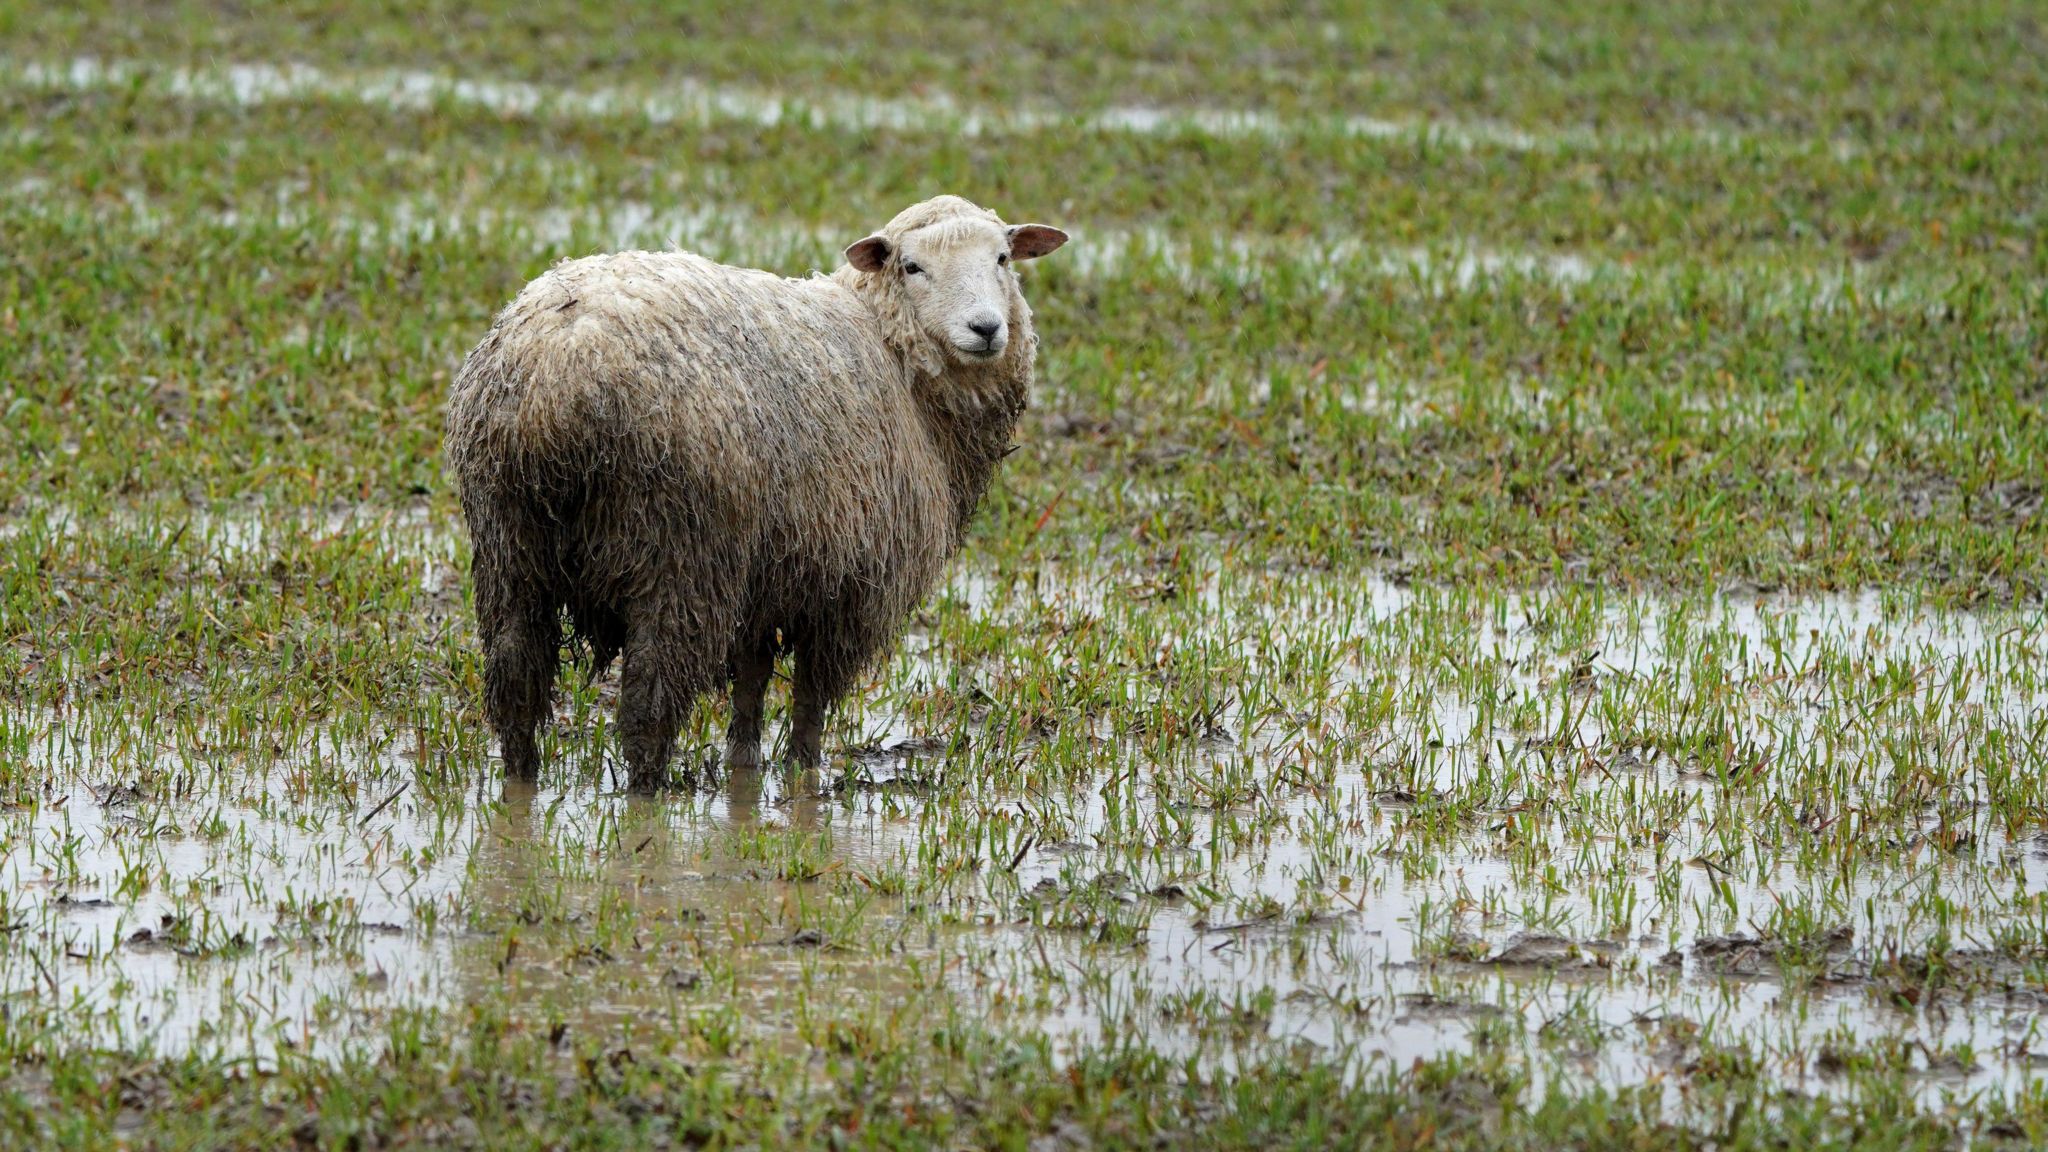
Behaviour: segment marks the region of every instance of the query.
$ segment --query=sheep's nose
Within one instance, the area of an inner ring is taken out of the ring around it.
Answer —
[[[982,338],[986,342],[992,342],[1003,326],[1001,321],[985,320],[971,322],[967,325],[971,331]]]

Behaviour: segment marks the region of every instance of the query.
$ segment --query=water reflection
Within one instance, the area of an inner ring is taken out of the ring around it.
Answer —
[[[468,936],[454,948],[455,981],[468,1003],[493,1005],[515,1027],[544,1030],[564,1044],[595,1038],[608,1045],[695,1046],[711,1052],[763,1045],[796,1052],[851,1023],[913,1010],[943,992],[935,940],[906,921],[900,901],[866,892],[845,877],[818,773],[772,769],[725,773],[717,794],[676,801],[623,794],[605,796],[583,811],[566,795],[509,780],[471,863]]]

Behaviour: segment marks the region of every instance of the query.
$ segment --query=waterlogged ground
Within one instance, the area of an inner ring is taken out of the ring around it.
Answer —
[[[402,20],[311,2],[281,16],[186,3],[0,10],[0,1002],[0,1146],[181,1147],[1951,1147],[2048,1143],[2048,896],[2048,546],[2041,180],[2048,88],[2038,14],[1994,1],[1884,17],[1832,3],[1713,12],[1187,8],[834,12],[770,1],[732,13],[425,6]],[[1074,243],[1026,272],[1043,342],[1034,405],[960,561],[843,718],[822,772],[730,778],[714,762],[722,701],[693,717],[678,789],[651,801],[619,793],[609,725],[617,681],[567,674],[539,785],[507,787],[481,725],[463,535],[438,446],[447,380],[500,305],[553,260],[600,249],[678,245],[800,276],[913,200],[944,190],[1069,229]]]
[[[564,702],[556,767],[537,790],[433,771],[430,738],[393,725],[365,738],[308,726],[283,743],[257,737],[276,717],[139,719],[99,704],[10,713],[3,743],[28,782],[7,807],[5,991],[24,1005],[54,999],[74,1042],[278,1061],[384,1052],[395,1023],[481,1001],[558,1044],[595,1035],[644,1044],[687,1029],[732,1050],[830,1045],[841,1033],[959,1017],[1038,1037],[1056,1065],[1098,1046],[1139,1042],[1209,1069],[1301,1050],[1357,1076],[1482,1047],[1539,1084],[1655,1085],[1679,1107],[1694,1080],[1768,1078],[1815,1094],[1856,1090],[1862,1070],[1898,1074],[1907,1093],[1935,1111],[1978,1092],[2023,1093],[2048,1055],[2041,1024],[2048,854],[2042,778],[2012,764],[2045,737],[2041,609],[1955,612],[1899,596],[1647,595],[1578,588],[1513,591],[1183,562],[1140,568],[966,569],[919,622],[822,774],[724,775],[710,765],[716,717],[708,714],[685,764],[706,764],[700,789],[653,802],[618,794],[601,735],[608,683]],[[439,572],[432,548],[391,546],[393,561]]]

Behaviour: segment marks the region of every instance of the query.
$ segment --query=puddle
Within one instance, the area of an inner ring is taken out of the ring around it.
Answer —
[[[1163,226],[1093,228],[1070,222],[1074,239],[1057,258],[1061,275],[1108,279],[1153,270],[1190,292],[1277,284],[1331,294],[1390,279],[1412,280],[1435,294],[1482,292],[1503,281],[1530,280],[1570,287],[1599,283],[1654,288],[1712,283],[1743,292],[1758,303],[1787,312],[1912,309],[1936,316],[1946,307],[1946,285],[1924,279],[1878,278],[1861,267],[1839,270],[1629,263],[1564,252],[1517,252],[1492,248],[1474,238],[1430,246],[1386,246],[1350,237],[1305,237],[1223,233],[1202,235]],[[560,255],[631,249],[684,249],[737,265],[817,272],[838,266],[840,248],[861,228],[763,216],[744,206],[704,201],[667,209],[630,199],[528,211],[415,196],[396,199],[377,214],[352,214],[329,203],[301,205],[303,189],[281,188],[247,206],[199,213],[197,219],[210,227],[331,230],[400,244],[465,238],[522,244],[542,253]],[[17,199],[34,213],[83,212],[149,233],[195,225],[193,212],[163,208],[139,188],[90,204],[28,186]],[[287,338],[302,344],[312,337],[302,332]]]
[[[638,118],[653,123],[778,125],[788,123],[858,132],[947,132],[968,136],[1064,129],[1139,136],[1176,136],[1287,141],[1330,134],[1360,140],[1418,141],[1465,149],[1490,148],[1513,152],[1744,147],[1802,152],[1823,147],[1843,156],[1849,143],[1765,140],[1714,129],[1620,133],[1580,127],[1525,128],[1482,121],[1399,119],[1358,115],[1285,117],[1259,110],[1115,106],[1096,111],[1071,112],[1042,107],[975,107],[943,94],[914,98],[884,98],[843,91],[822,91],[796,95],[743,85],[722,85],[681,77],[657,87],[556,87],[518,81],[409,71],[342,71],[301,64],[250,63],[197,67],[83,57],[64,62],[14,60],[0,65],[7,79],[24,86],[67,89],[141,88],[179,99],[219,101],[245,105],[307,99],[343,100],[410,111],[430,110],[443,104],[464,105],[510,115],[590,119]]]
[[[1023,923],[972,944],[971,985],[992,1008],[1075,1049],[1138,1033],[1176,1055],[1223,1061],[1297,1040],[1391,1067],[1476,1042],[1521,1044],[1544,1075],[1617,1084],[1649,1083],[1738,1041],[1775,1054],[1778,1078],[1830,1091],[1842,1050],[1897,1041],[1922,1093],[2023,1084],[2044,1041],[2032,1025],[2048,986],[2039,958],[2048,854],[2032,846],[2041,789],[1961,745],[2023,747],[2042,738],[2044,685],[2032,668],[2048,630],[2039,611],[1994,618],[1940,614],[1877,595],[1807,599],[1737,596],[1682,602],[1592,594],[1535,596],[1212,573],[1181,577],[1180,608],[1135,599],[1157,587],[1131,578],[954,584],[952,610],[1014,616],[1019,637],[1117,636],[1133,657],[1157,640],[1156,671],[1193,663],[1226,683],[1309,676],[1320,689],[1288,700],[1309,715],[1295,731],[1241,702],[1222,707],[1202,737],[1133,756],[1144,734],[1095,730],[1102,768],[1069,786],[1050,821],[1019,820],[1001,918]],[[1669,721],[1697,706],[1743,748],[1732,766],[1651,745],[1642,716],[1666,696]],[[1911,1005],[1913,956],[1953,947],[1972,973],[1943,1003]],[[912,698],[962,674],[926,663],[915,633],[894,675]],[[1002,715],[1000,658],[972,675]],[[1442,659],[1416,660],[1427,636],[1461,632]],[[1144,662],[1119,667],[1128,691],[1146,692]]]
[[[383,241],[427,242],[454,237],[513,237],[538,250],[569,252],[681,248],[731,262],[770,267],[829,269],[839,264],[839,251],[859,229],[764,217],[742,206],[702,202],[667,210],[639,201],[617,201],[532,211],[443,203],[422,196],[399,200],[382,216],[356,216],[327,205],[300,207],[292,190],[281,190],[256,208],[215,211],[204,218],[217,227],[331,228]],[[1572,254],[1539,255],[1493,251],[1471,244],[1448,244],[1438,248],[1378,246],[1351,238],[1298,238],[1231,233],[1191,237],[1179,229],[1088,228],[1074,224],[1075,238],[1058,257],[1066,274],[1103,279],[1153,265],[1185,287],[1247,284],[1273,275],[1307,283],[1319,291],[1337,291],[1360,279],[1416,278],[1447,291],[1470,291],[1495,279],[1528,278],[1564,284],[1580,284],[1601,275],[1627,275],[1619,267]],[[144,232],[192,225],[190,214],[161,209],[141,190],[129,190],[119,201],[118,216]]]
[[[0,989],[21,1019],[40,1009],[61,1022],[65,1041],[112,1044],[134,1051],[209,1051],[274,1060],[280,1048],[333,1056],[378,1040],[374,1007],[445,999],[449,957],[445,946],[418,938],[415,927],[454,914],[469,845],[480,831],[472,819],[419,803],[398,749],[363,750],[340,760],[316,743],[274,763],[192,725],[136,730],[117,715],[0,714],[0,744],[14,785],[0,803],[0,919],[8,928],[0,954]]]
[[[237,557],[273,551],[284,536],[305,535],[317,537],[366,536],[393,553],[428,555],[452,560],[455,538],[452,529],[436,520],[424,503],[394,509],[343,502],[321,509],[294,508],[274,512],[257,506],[220,505],[212,507],[185,506],[121,507],[91,515],[97,523],[111,522],[126,530],[171,535],[194,542],[203,552],[218,552]],[[74,508],[28,499],[0,511],[0,539],[32,534],[67,537],[77,534],[82,514]]]
[[[516,1025],[617,1040],[622,1028],[654,1039],[692,1018],[738,1047],[822,1042],[824,1021],[843,1027],[854,1013],[828,1007],[905,1001],[940,984],[935,934],[903,917],[900,902],[839,893],[819,880],[901,850],[887,831],[833,830],[821,814],[818,789],[774,776],[722,781],[719,790],[667,804],[598,791],[595,779],[565,789],[432,780],[412,747],[340,748],[316,732],[300,748],[248,747],[194,725],[140,731],[116,714],[0,715],[0,739],[16,785],[0,808],[0,993],[24,1026],[47,1020],[58,1043],[115,1045],[134,1052],[200,1052],[270,1067],[287,1052],[329,1060],[376,1055],[399,1013],[491,1001]]]
[[[1602,271],[1616,271],[1574,254],[1532,254],[1491,251],[1471,243],[1451,243],[1436,248],[1379,246],[1348,237],[1301,238],[1233,234],[1191,237],[1181,229],[1155,228],[1082,232],[1080,245],[1069,258],[1080,275],[1110,276],[1144,265],[1156,263],[1187,286],[1220,278],[1240,284],[1276,274],[1305,279],[1321,291],[1339,290],[1359,278],[1414,277],[1449,290],[1467,291],[1493,278],[1529,278],[1563,284],[1583,283]]]
[[[312,732],[272,747],[273,717],[231,742],[199,722],[100,715],[7,715],[0,739],[14,782],[0,817],[0,991],[20,1013],[46,1007],[69,1037],[274,1057],[281,1046],[325,1056],[380,1044],[394,1012],[482,1003],[567,1042],[625,1032],[713,1051],[822,1044],[837,1030],[950,1012],[1045,1038],[1058,1056],[1134,1039],[1213,1068],[1303,1044],[1359,1073],[1477,1046],[1514,1055],[1537,1083],[1659,1084],[1676,1105],[1691,1081],[1759,1061],[1772,1079],[1824,1094],[1854,1081],[1841,1070],[1879,1052],[1921,1097],[2027,1085],[2041,1050],[2048,799],[2029,751],[2048,739],[2042,609],[1960,616],[1895,596],[1654,598],[1586,588],[1530,593],[1161,562],[1125,568],[960,569],[837,729],[839,771],[808,786],[771,773],[653,802],[612,795],[596,725],[605,692],[564,701],[559,764],[533,794],[421,766],[406,737],[361,749]],[[700,756],[717,731],[710,711],[683,741]]]
[[[902,851],[885,829],[836,828],[824,817],[816,780],[797,781],[755,772],[678,804],[511,785],[472,859],[468,899],[475,938],[454,943],[454,978],[473,997],[482,990],[503,998],[515,1023],[618,1043],[672,1044],[684,1033],[713,1037],[720,1045],[798,1052],[866,1019],[883,1019],[944,991],[938,937],[895,899],[834,882]]]

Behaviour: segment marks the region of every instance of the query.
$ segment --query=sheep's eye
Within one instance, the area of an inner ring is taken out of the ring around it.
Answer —
[[[905,261],[903,264],[903,270],[906,275],[919,275],[924,271],[920,265],[913,261]]]
[[[1005,265],[1009,262],[1009,256],[1007,252],[998,254],[998,266]]]

